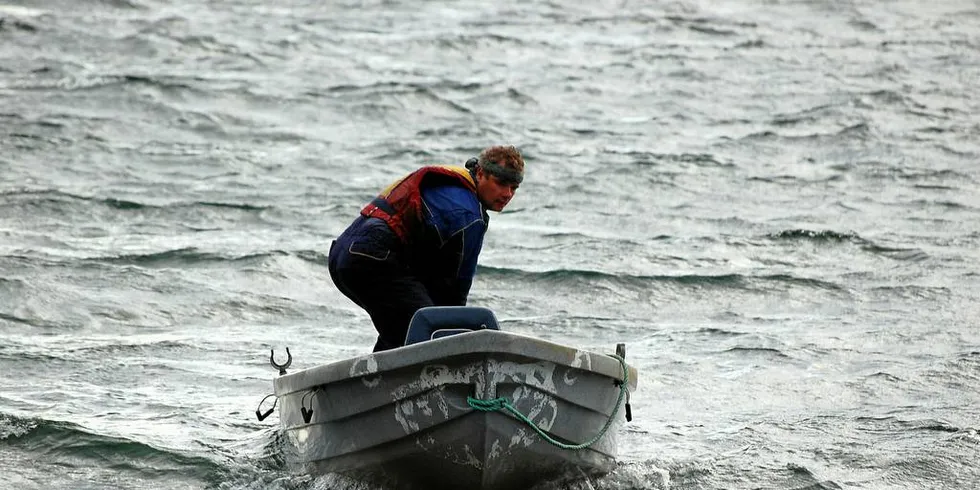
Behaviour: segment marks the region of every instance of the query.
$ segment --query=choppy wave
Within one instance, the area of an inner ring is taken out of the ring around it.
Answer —
[[[317,91],[308,91],[307,95],[322,97],[345,97],[357,100],[358,105],[369,105],[382,102],[389,96],[393,96],[398,100],[406,100],[410,97],[420,97],[424,100],[435,103],[452,111],[461,114],[472,114],[472,110],[464,105],[441,95],[439,90],[455,90],[470,91],[480,87],[475,84],[453,84],[440,83],[432,86],[418,83],[379,82],[361,86],[347,85],[338,85],[326,88],[323,92]]]
[[[34,23],[16,18],[8,19],[4,17],[0,17],[0,32],[7,30],[15,30],[32,33],[36,32],[38,28]]]
[[[52,320],[35,317],[0,312],[0,320],[31,327],[55,330],[55,331],[71,329],[77,326],[75,322],[67,321]]]
[[[642,275],[620,274],[594,270],[570,269],[560,269],[536,271],[480,265],[478,269],[479,273],[494,279],[509,280],[522,283],[573,284],[604,282],[627,288],[634,287],[646,288],[661,285],[676,285],[695,288],[708,287],[739,289],[764,289],[776,285],[791,285],[829,290],[846,290],[840,285],[832,282],[811,278],[800,277],[788,274],[764,274],[756,275],[734,274],[715,274]]]
[[[789,229],[767,235],[773,240],[789,242],[802,241],[808,241],[818,243],[849,243],[857,245],[863,250],[875,254],[889,257],[896,260],[909,261],[920,261],[930,259],[929,255],[923,250],[916,248],[897,247],[882,245],[851,232],[840,232],[829,230]]]
[[[649,165],[678,164],[682,166],[690,165],[696,167],[735,167],[734,163],[721,161],[720,156],[708,153],[658,153],[646,151],[632,150],[621,150],[611,149],[609,153],[615,155],[624,155],[630,158],[633,164],[642,166]],[[631,173],[636,170],[628,169]]]
[[[209,264],[235,264],[245,267],[251,264],[260,264],[270,259],[293,255],[292,252],[276,250],[241,255],[202,251],[194,246],[157,252],[89,257],[74,257],[60,258],[42,257],[11,254],[0,256],[0,260],[17,260],[25,266],[47,265],[56,267],[70,265],[84,267],[88,264],[130,265],[148,268],[155,268],[204,265]],[[297,252],[302,259],[316,262],[322,256],[317,252]]]
[[[62,91],[81,91],[103,89],[117,89],[129,87],[149,86],[166,90],[196,91],[200,89],[185,78],[128,74],[97,74],[93,73],[77,74],[67,74],[55,69],[43,69],[35,71],[31,77],[18,79],[7,83],[4,87],[9,89],[28,90],[43,90],[56,89]]]
[[[128,211],[150,209],[218,208],[224,208],[252,212],[260,212],[270,209],[270,207],[243,203],[208,201],[175,202],[164,204],[149,204],[126,199],[111,197],[100,197],[80,195],[53,189],[42,189],[40,190],[14,190],[0,191],[0,200],[5,201],[9,204],[17,203],[29,206],[42,206],[50,204],[73,206],[80,203],[100,205],[112,209],[123,211]]]
[[[737,346],[725,350],[725,352],[741,356],[746,355],[757,355],[778,358],[789,358],[792,356],[789,356],[778,349],[773,348],[755,347]]]
[[[110,465],[122,470],[138,471],[145,473],[159,473],[178,472],[191,475],[206,480],[222,469],[220,465],[207,458],[159,448],[133,439],[99,434],[73,423],[35,418],[24,418],[0,413],[0,446],[12,447],[46,460],[55,460],[71,467],[83,467],[89,464]]]
[[[753,465],[745,467],[737,467],[721,458],[712,458],[702,461],[677,463],[667,466],[662,470],[665,476],[663,483],[633,487],[629,486],[622,487],[616,486],[610,488],[618,490],[624,490],[633,488],[670,489],[737,488],[751,480],[751,488],[773,488],[799,490],[843,490],[841,483],[819,477],[816,470],[797,463],[788,463],[781,465],[760,461]]]
[[[196,248],[191,247],[144,254],[133,254],[93,258],[85,259],[89,261],[118,264],[136,265],[144,267],[156,267],[191,266],[215,262],[228,263],[259,263],[269,258],[288,255],[288,252],[276,251],[243,255],[228,255],[202,251]]]
[[[821,231],[802,229],[793,229],[776,232],[770,235],[774,240],[798,240],[802,239],[807,240],[836,242],[847,241],[861,241],[860,237],[853,233],[843,233],[830,230],[819,230]]]

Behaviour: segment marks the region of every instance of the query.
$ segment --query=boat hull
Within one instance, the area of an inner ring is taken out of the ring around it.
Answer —
[[[360,357],[281,376],[274,383],[279,401],[286,460],[304,473],[336,473],[389,488],[406,489],[472,488],[485,490],[527,488],[541,481],[606,473],[615,467],[617,429],[624,419],[620,394],[624,366],[614,358],[509,333],[481,330]],[[523,420],[506,411],[483,411],[472,408],[467,399],[492,400],[503,397],[559,444],[576,445],[603,434],[588,448],[568,449],[547,441]],[[635,388],[635,370],[627,367],[629,389]]]

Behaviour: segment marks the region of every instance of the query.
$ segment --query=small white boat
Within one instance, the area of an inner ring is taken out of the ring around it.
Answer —
[[[491,310],[469,307],[437,307],[420,310],[409,329],[409,345],[392,350],[365,355],[286,374],[282,365],[274,384],[274,395],[278,398],[285,460],[297,470],[313,474],[334,473],[389,489],[526,489],[542,481],[598,475],[611,471],[616,463],[618,428],[629,415],[629,392],[636,388],[636,370],[625,363],[622,343],[617,356],[589,352],[525,336],[498,331]]]

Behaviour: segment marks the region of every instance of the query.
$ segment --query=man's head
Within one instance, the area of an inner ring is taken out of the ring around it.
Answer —
[[[480,201],[489,210],[500,212],[513,197],[523,179],[524,167],[524,160],[519,151],[513,146],[491,146],[481,152],[476,163],[477,194]]]

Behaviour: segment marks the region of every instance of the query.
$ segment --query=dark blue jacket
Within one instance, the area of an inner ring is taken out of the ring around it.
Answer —
[[[337,267],[354,267],[367,261],[370,267],[390,267],[417,279],[423,284],[436,305],[465,305],[476,271],[477,263],[490,218],[473,191],[457,185],[440,185],[421,189],[424,228],[411,237],[408,244],[403,244],[384,221],[378,218],[358,217],[338,238],[335,244]],[[385,294],[382,286],[377,294]]]

